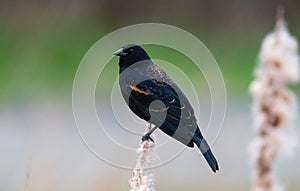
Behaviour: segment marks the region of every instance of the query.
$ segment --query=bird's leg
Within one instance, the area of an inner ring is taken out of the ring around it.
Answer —
[[[152,128],[151,127],[151,123],[150,126],[151,129],[144,135],[142,137],[142,142],[146,141],[147,140],[151,140],[153,142],[155,141],[149,136],[159,127],[155,126]]]

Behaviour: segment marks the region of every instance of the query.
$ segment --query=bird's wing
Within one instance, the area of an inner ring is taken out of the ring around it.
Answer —
[[[134,86],[129,86],[132,90],[131,95],[130,93],[129,101],[132,105],[131,109],[136,110],[136,114],[147,121],[151,118],[151,122],[155,124],[164,124],[161,129],[166,133],[172,136],[177,129],[179,122],[185,127],[191,126],[191,131],[185,129],[186,135],[182,134],[183,137],[177,139],[188,139],[191,137],[190,132],[194,132],[193,126],[196,124],[196,119],[195,119],[193,110],[190,104],[187,99],[184,95],[175,84],[172,86],[164,82],[153,79],[142,81],[142,82]],[[149,118],[145,119],[145,114]],[[152,105],[149,107],[150,103]],[[164,115],[161,113],[165,113]]]

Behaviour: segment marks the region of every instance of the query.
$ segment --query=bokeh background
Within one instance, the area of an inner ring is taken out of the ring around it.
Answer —
[[[251,171],[247,149],[248,144],[255,134],[252,128],[251,107],[251,99],[248,93],[248,87],[253,77],[253,72],[262,40],[274,27],[277,5],[284,5],[289,29],[292,35],[300,40],[300,2],[296,0],[277,1],[269,0],[241,1],[237,0],[187,1],[156,0],[152,1],[82,0],[45,0],[41,1],[31,0],[22,1],[14,0],[1,0],[0,5],[0,150],[0,190],[8,191],[27,190],[33,191],[38,190],[129,190],[128,181],[131,176],[131,171],[114,167],[98,159],[86,148],[77,132],[72,112],[72,83],[79,63],[89,48],[103,36],[121,27],[133,24],[148,22],[156,22],[174,25],[190,32],[200,39],[208,48],[216,59],[223,74],[227,89],[228,103],[227,113],[222,132],[214,147],[221,165],[221,171],[216,175],[210,172],[195,150],[186,150],[178,157],[166,165],[150,170],[155,174],[156,188],[162,190],[249,190],[251,183]],[[300,165],[297,159],[300,155],[297,149],[294,158],[278,160],[277,170],[280,181],[284,183],[288,190],[299,190]],[[119,68],[111,67],[106,77],[107,81],[115,80]],[[151,55],[160,58],[167,57],[154,47],[147,47]],[[300,95],[299,83],[290,86],[299,98]],[[97,100],[98,107],[109,107],[107,100]],[[193,69],[181,66],[187,75],[193,76]],[[204,118],[209,115],[205,105],[202,110]],[[119,153],[110,152],[116,157],[120,157]],[[104,150],[108,148],[99,140]],[[108,86],[100,91],[110,90]],[[183,60],[173,59],[175,63]],[[115,57],[111,62],[118,62]],[[199,95],[207,93],[199,91]]]

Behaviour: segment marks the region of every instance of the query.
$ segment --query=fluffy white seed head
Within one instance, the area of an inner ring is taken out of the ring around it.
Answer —
[[[258,65],[255,71],[256,78],[249,87],[250,92],[253,98],[253,104],[254,126],[257,132],[257,136],[250,145],[250,149],[251,161],[253,169],[253,191],[282,191],[283,187],[277,181],[273,170],[273,166],[276,159],[280,156],[290,155],[297,144],[297,140],[293,129],[295,116],[297,112],[296,99],[292,92],[287,87],[288,83],[299,81],[299,64],[298,47],[296,39],[289,34],[284,21],[281,16],[277,22],[275,31],[267,35],[263,41],[258,60]]]

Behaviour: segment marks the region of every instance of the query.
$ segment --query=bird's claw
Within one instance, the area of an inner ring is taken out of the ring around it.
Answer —
[[[147,140],[151,140],[154,144],[154,140],[151,138],[149,133],[146,133],[146,134],[142,136],[142,142],[146,141]]]

